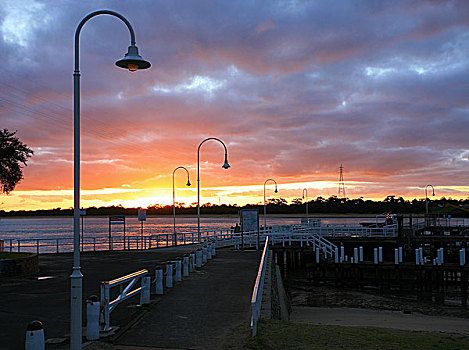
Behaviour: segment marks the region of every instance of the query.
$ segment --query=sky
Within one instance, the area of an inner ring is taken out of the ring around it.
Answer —
[[[381,200],[389,195],[423,199],[427,183],[435,187],[435,197],[469,198],[469,1],[252,1],[164,1],[148,0],[108,1],[3,0],[0,5],[0,127],[17,131],[17,136],[35,151],[24,170],[24,179],[10,195],[0,195],[0,208],[7,211],[73,207],[73,93],[74,33],[81,19],[94,10],[111,9],[125,16],[133,26],[141,55],[152,63],[151,69],[132,73],[114,65],[128,51],[129,31],[122,21],[106,14],[88,20],[80,34],[81,109],[81,203],[82,207],[118,205],[129,207],[172,204],[172,178],[175,167],[184,166],[189,170],[192,187],[186,187],[187,177],[182,169],[175,173],[176,201],[188,205],[197,201],[197,148],[208,137],[220,138],[227,146],[230,169],[223,169],[224,149],[218,141],[206,141],[200,148],[200,176],[201,202],[233,204],[262,203],[265,179],[276,179],[279,192],[275,195],[272,181],[266,185],[266,198],[282,197],[288,200],[300,197],[306,187],[309,199],[338,195],[339,165],[343,164],[346,197]]]

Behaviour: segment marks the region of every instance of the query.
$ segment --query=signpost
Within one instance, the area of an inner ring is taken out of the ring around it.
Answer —
[[[146,209],[143,209],[139,208],[138,211],[138,219],[141,223],[141,231],[142,241],[143,239],[143,222],[146,221],[147,216],[146,215]]]
[[[242,247],[244,250],[244,232],[250,232],[257,231],[257,243],[256,247],[258,250],[260,245],[259,228],[259,214],[257,209],[243,209],[240,211],[241,221]]]
[[[123,225],[123,248],[125,251],[126,247],[126,240],[125,221],[125,215],[113,215],[109,216],[109,250],[112,250],[112,241],[111,226],[113,222],[118,223],[122,223]]]

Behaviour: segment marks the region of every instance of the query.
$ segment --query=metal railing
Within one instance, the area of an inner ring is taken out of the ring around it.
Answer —
[[[107,331],[111,329],[110,324],[110,313],[116,308],[118,304],[140,293],[140,305],[147,304],[150,302],[150,279],[148,270],[144,269],[134,273],[109,281],[102,281],[100,291],[101,319],[102,331]],[[120,287],[119,293],[115,299],[111,301],[111,289],[118,286]],[[135,287],[135,286],[139,280],[141,282],[139,287]]]
[[[268,235],[265,239],[265,243],[255,283],[253,290],[251,301],[251,324],[252,334],[254,337],[257,333],[257,324],[260,317],[262,298],[264,282],[267,262],[269,241]]]
[[[112,250],[124,250],[124,237],[126,250],[145,249],[150,249],[164,247],[168,247],[173,245],[173,233],[163,233],[144,236],[140,235],[128,235],[113,235],[110,242],[107,235],[99,236],[86,236],[82,237],[80,244],[81,251],[108,251],[110,247]],[[15,252],[54,253],[61,253],[73,251],[73,238],[71,234],[70,237],[42,238],[35,238],[19,239],[9,238],[3,239],[4,243],[4,251]],[[227,240],[231,240],[231,230],[210,230],[201,232],[201,241],[213,239],[222,242]],[[195,230],[194,232],[182,233],[178,234],[178,244],[191,244],[198,243],[198,234]]]

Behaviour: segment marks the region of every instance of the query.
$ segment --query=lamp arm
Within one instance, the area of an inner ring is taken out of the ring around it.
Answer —
[[[130,23],[125,17],[118,13],[114,11],[110,10],[99,10],[89,14],[85,17],[81,21],[78,26],[75,33],[75,72],[79,72],[79,36],[82,28],[87,21],[96,16],[105,14],[114,16],[120,19],[125,23],[129,30],[130,34],[131,42],[131,46],[136,44],[135,35],[133,28]]]

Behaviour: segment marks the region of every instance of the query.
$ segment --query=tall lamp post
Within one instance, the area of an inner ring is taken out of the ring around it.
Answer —
[[[277,186],[277,184],[275,180],[273,179],[267,179],[264,183],[264,235],[266,232],[266,183],[269,181],[273,181],[275,184],[275,193],[278,193]]]
[[[428,210],[428,201],[427,188],[430,187],[432,188],[432,196],[435,196],[435,193],[434,186],[430,184],[425,187],[425,200],[426,212],[425,210],[426,217],[427,217],[429,213]]]
[[[305,199],[306,203],[306,218],[307,224],[309,227],[308,212],[308,205],[307,190],[305,187],[302,192],[302,198]]]
[[[80,82],[79,59],[79,36],[82,28],[87,21],[96,16],[101,15],[111,15],[116,17],[123,21],[129,30],[131,42],[128,51],[122,59],[118,60],[115,64],[121,68],[125,68],[133,72],[139,69],[146,69],[151,66],[150,62],[143,59],[138,53],[138,49],[136,45],[134,30],[128,20],[118,13],[108,10],[101,10],[90,13],[82,19],[77,28],[75,34],[75,67],[73,76],[74,86],[74,237],[73,270],[71,276],[71,331],[70,346],[72,350],[81,350],[82,340],[82,284],[83,276],[81,272],[79,243],[80,237],[80,135]]]
[[[198,200],[197,204],[198,226],[198,240],[199,244],[201,242],[200,221],[200,161],[199,163],[200,157],[200,149],[203,143],[210,140],[215,140],[219,142],[223,145],[225,152],[225,156],[224,163],[221,168],[227,169],[231,167],[230,166],[227,159],[227,150],[226,146],[223,141],[217,138],[211,137],[207,138],[200,143],[198,147],[197,154],[197,182]]]
[[[191,186],[190,180],[189,178],[189,174],[188,170],[184,167],[182,166],[178,166],[180,167],[175,168],[173,172],[172,178],[173,192],[173,220],[174,236],[174,240],[173,244],[176,245],[177,245],[176,223],[175,201],[175,172],[179,169],[183,169],[186,171],[187,175],[187,181],[186,186]]]

